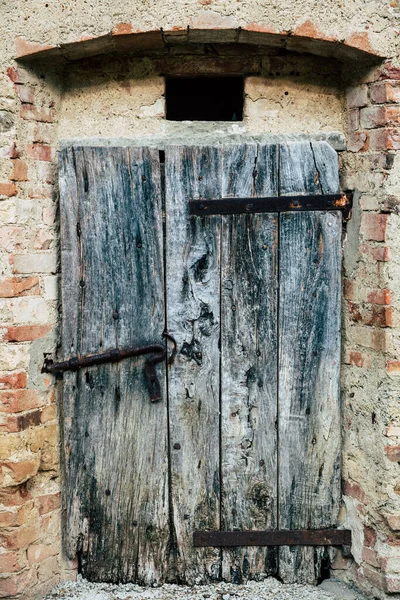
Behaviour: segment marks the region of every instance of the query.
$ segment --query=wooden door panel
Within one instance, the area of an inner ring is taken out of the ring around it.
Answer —
[[[221,489],[222,495],[221,528],[225,530],[261,530],[277,528],[277,458],[276,435],[277,403],[277,237],[278,229],[277,214],[222,216],[221,291]],[[278,191],[277,146],[240,145],[223,148],[223,197],[275,196]],[[273,548],[223,548],[222,578],[237,583],[277,573],[277,551]]]
[[[285,582],[312,583],[318,578],[325,549],[303,547],[214,549],[193,547],[194,530],[252,530],[322,528],[335,526],[340,496],[340,415],[339,404],[340,254],[341,214],[334,212],[189,216],[189,198],[258,197],[338,193],[339,189],[337,155],[326,143],[297,143],[230,145],[214,147],[169,146],[165,151],[165,178],[163,184],[158,151],[145,148],[68,148],[60,153],[63,334],[62,357],[161,342],[164,324],[177,342],[177,356],[166,372],[165,365],[157,365],[163,401],[152,404],[143,374],[143,357],[87,368],[64,375],[61,414],[63,462],[64,543],[69,557],[79,553],[83,576],[97,581],[132,581],[149,584],[172,580],[195,585],[221,579],[238,582],[278,574]]]
[[[278,452],[279,474],[279,529],[323,528],[336,525],[340,494],[340,428],[339,387],[340,353],[340,267],[341,215],[337,212],[283,213],[280,218],[279,307],[279,448]],[[336,153],[327,145],[286,144],[280,146],[280,194],[337,193],[339,188],[338,171],[329,165],[336,164]],[[323,548],[297,547],[281,547],[279,557],[279,573],[284,582],[315,583],[320,572]]]
[[[83,574],[90,579],[101,581],[138,581],[149,584],[163,580],[169,535],[167,476],[167,422],[165,377],[162,366],[158,366],[164,402],[152,405],[143,374],[143,358],[83,369],[63,376],[63,437],[65,453],[64,469],[65,485],[63,496],[66,512],[64,535],[68,554],[72,557],[80,553]],[[61,152],[60,177],[62,223],[63,315],[63,356],[82,355],[113,348],[160,342],[164,324],[164,307],[160,175],[157,152],[145,149],[77,148]]]
[[[177,579],[188,584],[203,583],[220,578],[221,554],[219,549],[197,549],[193,547],[193,531],[197,529],[220,529],[220,444],[219,423],[220,365],[219,348],[220,326],[220,250],[221,220],[219,216],[200,218],[188,216],[188,198],[211,197],[218,198],[221,194],[221,157],[218,148],[185,147],[174,146],[165,149],[166,221],[167,327],[177,342],[178,354],[168,373],[172,518],[175,567]]]

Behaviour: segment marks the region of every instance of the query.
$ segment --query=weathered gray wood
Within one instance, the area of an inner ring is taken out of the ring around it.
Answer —
[[[193,197],[221,197],[221,162],[219,149],[211,148],[174,146],[165,149],[166,208],[166,267],[167,289],[167,327],[178,343],[178,354],[170,368],[168,377],[172,511],[177,578],[190,584],[219,579],[221,566],[220,550],[193,548],[192,532],[197,529],[220,529],[219,398],[220,363],[219,350],[220,320],[220,217],[188,217],[188,198]]]
[[[143,375],[143,358],[83,369],[75,374],[65,374],[63,389],[65,473],[64,497],[66,516],[64,536],[69,557],[80,552],[83,575],[94,581],[136,581],[148,584],[163,581],[166,576],[169,533],[168,519],[167,452],[167,410],[165,377],[162,366],[157,367],[162,385],[163,401],[152,405]],[[66,358],[72,353],[83,354],[96,351],[160,341],[164,325],[164,304],[160,177],[157,151],[144,149],[76,148],[61,152],[60,175],[62,226],[63,321],[63,353]]]
[[[221,300],[221,432],[222,516],[221,525],[223,530],[265,530],[277,528],[277,449],[276,445],[277,387],[277,214],[258,215],[237,215],[222,217]],[[278,195],[277,146],[240,145],[223,148],[222,185],[222,197],[244,197]],[[277,572],[277,549],[264,547],[223,549],[222,578],[239,584],[248,579],[259,579]]]
[[[285,213],[280,216],[279,374],[278,420],[279,448],[278,452],[279,472],[279,529],[321,528],[335,525],[339,505],[340,485],[339,459],[340,439],[339,382],[340,348],[340,253],[341,217],[337,212],[317,212],[313,213]],[[280,146],[280,194],[321,193],[321,183],[323,192],[336,192],[338,188],[337,171],[322,164],[327,155],[323,148],[314,146],[316,163],[310,144],[288,144]],[[315,583],[320,573],[323,549],[282,547],[279,553],[279,573],[284,582]]]

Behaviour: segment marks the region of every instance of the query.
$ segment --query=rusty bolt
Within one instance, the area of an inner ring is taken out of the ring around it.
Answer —
[[[201,352],[197,352],[196,355],[197,358],[200,359],[202,358],[202,354]]]
[[[173,446],[173,448],[177,450],[181,449],[181,445],[179,443],[175,443]]]
[[[111,495],[111,491],[108,489],[106,489],[105,492],[106,495],[109,496]]]
[[[294,200],[293,203],[294,206],[299,206],[299,201],[298,200]]]
[[[199,181],[202,181],[203,179],[202,175],[201,177],[200,175],[198,178]]]
[[[262,458],[259,462],[259,466],[261,466],[261,467],[265,465],[265,462]]]
[[[85,281],[83,280],[81,280],[79,284],[81,288],[85,287]]]

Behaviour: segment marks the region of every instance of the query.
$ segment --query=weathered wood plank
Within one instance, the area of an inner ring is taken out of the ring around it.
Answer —
[[[188,201],[190,197],[220,196],[221,184],[221,163],[219,149],[213,148],[170,146],[165,151],[167,319],[168,330],[177,341],[178,353],[168,375],[172,509],[177,579],[190,584],[219,579],[221,570],[220,550],[193,548],[192,538],[194,529],[220,529],[219,418],[220,360],[219,356],[220,308],[220,217],[188,217]]]
[[[279,529],[319,528],[335,525],[340,491],[339,457],[340,439],[339,380],[340,350],[340,259],[341,217],[337,212],[317,212],[313,213],[283,213],[280,217],[279,383],[279,508]],[[333,170],[324,169],[320,159],[322,152],[316,151],[318,170],[310,145],[304,144],[280,145],[280,194],[320,193],[320,183],[324,184],[324,192],[333,191]],[[284,582],[315,583],[321,567],[323,549],[282,547],[279,554],[279,573]]]
[[[222,530],[267,530],[277,527],[277,458],[276,435],[277,401],[277,338],[276,323],[277,301],[277,215],[235,215],[222,217],[221,299],[221,418]],[[223,148],[222,193],[223,197],[250,197],[260,195],[277,195],[278,185],[277,146],[240,145]],[[273,548],[247,548],[223,549],[222,575],[225,580],[240,583],[248,579],[259,579],[277,572],[277,551]]]
[[[143,373],[144,359],[129,359],[118,364],[95,366],[67,376],[63,385],[66,520],[65,535],[69,556],[80,551],[83,574],[93,581],[137,581],[148,584],[163,581],[166,575],[169,532],[168,520],[167,451],[167,413],[165,376],[162,366],[158,367],[164,399],[160,404],[151,404]],[[164,305],[160,177],[157,151],[142,149],[78,148],[62,154],[60,178],[63,237],[62,245],[63,293],[63,352],[68,356],[75,345],[77,354],[160,341],[164,325]]]

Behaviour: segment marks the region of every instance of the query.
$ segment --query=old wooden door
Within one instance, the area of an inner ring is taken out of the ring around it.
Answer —
[[[189,216],[189,199],[247,198],[335,193],[339,191],[337,155],[325,142],[213,147],[172,146],[165,149],[165,165],[158,150],[146,148],[67,148],[61,152],[60,182],[62,221],[63,358],[162,342],[164,328],[176,339],[177,353],[174,362],[157,366],[163,400],[152,404],[143,374],[144,356],[64,373],[61,421],[63,426],[64,470],[65,547],[70,558],[78,553],[84,577],[101,581],[134,581],[150,584],[171,580],[193,584],[222,579],[236,582],[277,574],[286,582],[314,582],[318,578],[325,551],[319,547],[284,547],[194,548],[194,531],[319,529],[335,526],[340,496],[340,424],[339,401],[340,254],[341,216],[338,211],[318,211],[201,216]]]

